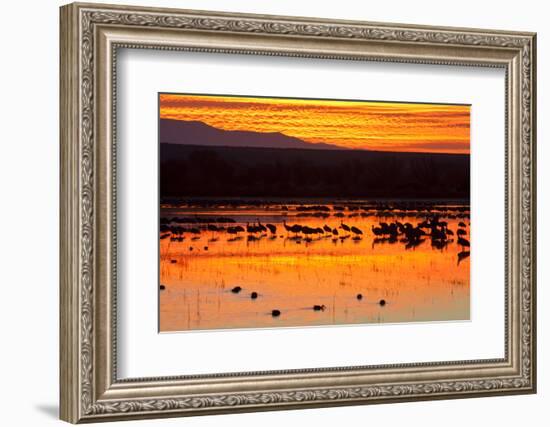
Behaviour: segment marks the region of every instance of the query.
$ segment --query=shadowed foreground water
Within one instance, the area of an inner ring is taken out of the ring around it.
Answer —
[[[457,230],[463,229],[461,237],[469,241],[469,206],[449,204],[413,209],[364,208],[326,203],[320,207],[281,203],[266,205],[226,205],[208,206],[186,205],[161,207],[160,272],[160,331],[177,331],[208,329],[245,328],[452,320],[467,320],[470,316],[469,282],[470,272],[469,248],[458,243]],[[415,226],[433,216],[446,222],[449,236],[443,245],[423,235],[414,245],[408,245],[403,236],[391,238],[373,233],[382,223],[409,223]],[[296,224],[318,230],[306,233],[294,233],[285,229],[283,220],[289,227]],[[240,226],[246,230],[247,224],[252,227],[265,226],[265,231],[249,232],[236,230]],[[344,226],[358,228],[363,234],[344,230]],[[267,224],[276,226],[274,233]],[[281,313],[273,317],[273,310]]]

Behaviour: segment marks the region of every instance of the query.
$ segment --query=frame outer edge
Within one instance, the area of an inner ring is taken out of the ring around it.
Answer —
[[[59,125],[60,141],[60,253],[60,323],[59,327],[60,371],[60,400],[59,415],[60,419],[75,424],[79,419],[80,384],[79,369],[79,276],[79,223],[78,219],[79,205],[78,172],[79,158],[78,149],[79,145],[78,132],[79,117],[77,108],[79,92],[78,85],[78,29],[77,8],[73,5],[60,6],[60,64],[60,91],[59,95],[60,109]]]
[[[537,61],[537,32],[531,35],[530,47],[531,59],[531,73],[530,77],[531,89],[531,95],[530,112],[531,120],[530,124],[531,132],[531,168],[530,172],[531,182],[531,197],[530,201],[531,217],[531,229],[532,233],[531,238],[531,302],[531,387],[532,393],[536,394],[538,381],[537,374],[537,270],[537,166]]]
[[[457,28],[420,27],[419,31],[411,31],[416,27],[386,24],[390,40],[450,45],[459,44],[530,50],[520,62],[523,70],[528,70],[521,93],[523,97],[523,112],[529,114],[521,124],[528,137],[522,140],[527,153],[521,157],[525,180],[519,194],[523,198],[523,219],[526,224],[524,254],[527,259],[523,304],[528,315],[523,317],[525,335],[520,358],[526,361],[521,378],[467,381],[455,383],[397,384],[399,394],[394,394],[393,386],[378,387],[373,394],[364,395],[360,388],[347,389],[297,390],[276,392],[197,396],[184,399],[158,399],[97,401],[94,373],[94,355],[97,344],[91,322],[97,295],[94,291],[97,278],[90,269],[95,263],[94,244],[89,239],[95,239],[95,171],[95,109],[88,108],[95,103],[94,37],[82,30],[95,23],[80,13],[87,8],[102,15],[102,21],[119,24],[110,13],[127,12],[123,25],[151,26],[148,14],[156,10],[175,15],[192,11],[78,3],[61,7],[60,122],[61,155],[60,242],[60,350],[61,418],[71,423],[221,413],[258,411],[357,404],[472,397],[477,396],[532,393],[536,391],[535,286],[536,220],[535,144],[536,34],[480,31],[469,29],[463,33]],[[284,24],[300,37],[320,36],[327,39],[364,38],[361,28],[345,28],[352,33],[334,34],[324,27],[327,21],[317,22],[314,18],[264,17],[260,15],[224,14],[210,12],[197,12],[193,18],[201,30],[253,33],[260,24],[260,33],[283,34],[282,28],[268,21],[272,18],[285,19]],[[225,26],[225,20],[231,16],[233,22],[241,16],[248,27]],[[191,24],[182,23],[182,28],[196,28],[194,20]],[[379,25],[375,23],[356,23],[360,25]],[[354,25],[336,21],[332,24]],[[173,26],[172,19],[166,26]],[[375,34],[378,40],[385,38]]]

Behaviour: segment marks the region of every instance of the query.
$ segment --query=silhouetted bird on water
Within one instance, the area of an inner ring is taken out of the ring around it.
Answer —
[[[165,285],[160,284],[162,285],[160,285],[160,290],[165,290]]]
[[[363,295],[359,293],[359,295],[358,293],[356,297],[357,299],[358,300],[362,300],[363,296]]]
[[[300,233],[302,230],[302,226],[295,224],[290,226],[286,224],[286,220],[282,222],[287,232],[291,232],[295,234]]]
[[[457,245],[458,244],[463,247],[470,247],[470,242],[467,240],[461,237],[459,237],[457,241]]]
[[[377,227],[371,226],[371,229],[374,235],[379,236],[385,235],[384,234],[382,227]]]
[[[229,227],[227,228],[227,232],[230,234],[237,234],[237,233],[245,231],[245,229],[241,226],[232,226],[234,227]]]
[[[463,229],[458,229],[456,234],[459,236],[462,236],[467,235],[467,232]]]
[[[303,226],[302,229],[302,233],[306,235],[307,236],[318,233],[317,232],[317,230],[311,227],[307,226]]]
[[[381,306],[385,306],[386,305],[386,301],[383,299],[382,298],[379,302],[380,307]]]
[[[253,292],[250,294],[250,298],[252,299],[256,299],[258,297],[258,293],[257,292]]]
[[[232,294],[233,293],[237,293],[241,292],[242,288],[239,286],[235,286],[235,287],[231,289]]]
[[[458,253],[457,257],[458,257],[457,261],[457,265],[459,265],[461,261],[470,256],[470,252],[468,251],[463,251],[459,253]]]
[[[460,227],[466,227],[466,224],[463,222],[459,222],[458,225]]]
[[[352,226],[351,229],[351,231],[357,235],[361,235],[363,234],[362,230],[361,230],[358,228],[354,226]]]
[[[332,228],[325,224],[323,227],[323,230],[327,233],[331,233],[333,232]]]
[[[277,232],[277,227],[275,225],[271,224],[266,224],[265,226],[268,228],[271,233],[272,234],[278,233]]]
[[[325,305],[314,305],[313,308],[314,311],[324,311],[326,307]]]
[[[246,231],[249,233],[258,233],[262,231],[263,230],[259,227],[254,225],[249,225],[249,223],[247,223],[246,227]]]
[[[340,229],[341,227],[344,231],[349,232],[350,232],[350,227],[341,221]]]
[[[260,232],[266,232],[267,230],[267,229],[264,225],[263,226],[260,222],[258,218],[257,219],[258,224],[257,227]]]
[[[267,224],[265,225],[273,235],[274,234],[277,232],[277,227],[275,225],[271,224]]]
[[[279,311],[281,310],[275,309],[271,312],[272,317],[276,317],[280,316],[281,312]]]

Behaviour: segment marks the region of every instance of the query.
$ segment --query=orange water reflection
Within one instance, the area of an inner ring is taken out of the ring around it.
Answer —
[[[222,227],[270,222],[277,227],[276,233],[266,232],[258,240],[248,241],[246,232],[231,234],[225,231],[203,230],[197,234],[183,233],[183,241],[167,238],[160,239],[160,283],[165,287],[160,292],[160,331],[178,331],[204,329],[244,328],[423,321],[452,320],[465,320],[470,318],[469,282],[470,272],[469,257],[458,261],[458,254],[464,249],[456,243],[457,235],[449,236],[455,240],[442,249],[433,248],[428,238],[417,247],[409,249],[400,241],[376,243],[371,228],[381,221],[407,221],[415,225],[423,220],[415,212],[402,213],[399,217],[381,217],[344,211],[339,218],[332,210],[327,218],[305,216],[291,207],[288,211],[273,207],[218,207],[214,210],[193,208],[162,208],[161,217],[185,216],[194,218],[209,217],[214,225],[220,215],[234,219],[236,223],[216,225]],[[283,229],[283,219],[290,224],[307,225],[314,228],[326,226],[339,229],[338,238],[328,233],[319,233],[310,237],[297,239],[294,234]],[[450,230],[457,231],[459,222],[466,222],[466,236],[469,240],[469,219],[444,217]],[[364,231],[360,240],[353,240],[353,233],[346,233],[340,227],[341,221],[350,227],[354,226]],[[243,289],[238,293],[231,292],[236,285]],[[271,316],[274,309],[281,311],[278,317]],[[313,310],[314,305],[325,306],[320,310]],[[252,299],[251,292],[256,292],[259,297]],[[387,303],[382,306],[379,302],[383,299]],[[349,234],[349,238],[339,239]]]

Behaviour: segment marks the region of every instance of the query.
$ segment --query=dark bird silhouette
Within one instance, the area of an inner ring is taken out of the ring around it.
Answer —
[[[231,291],[233,293],[237,293],[241,292],[242,288],[240,286],[236,286],[232,288]]]
[[[173,264],[177,263],[177,260],[175,259],[171,259],[170,263],[171,262]]]
[[[292,232],[292,227],[288,225],[287,226],[286,220],[283,220],[283,225],[286,231],[288,232]]]
[[[457,244],[463,247],[470,247],[470,242],[467,240],[461,237],[459,237],[457,241]]]
[[[458,229],[456,233],[458,236],[462,236],[467,235],[467,232],[463,229]]]
[[[316,229],[313,228],[308,226],[303,226],[302,229],[302,233],[306,235],[307,236],[311,235],[316,233]]]
[[[287,232],[291,232],[295,234],[299,233],[302,231],[303,227],[297,224],[292,225],[290,226],[286,224],[286,220],[282,222]]]
[[[332,233],[334,236],[338,236],[339,234],[338,229],[334,228],[332,231]]]
[[[386,305],[386,301],[383,299],[382,298],[379,302],[380,307],[381,306],[385,306]]]
[[[258,223],[257,227],[260,232],[266,232],[267,230],[267,229],[264,225],[263,226],[260,222],[258,218],[257,219],[257,223]]]
[[[258,227],[254,225],[250,225],[248,222],[246,226],[246,231],[249,233],[257,233],[261,231]]]
[[[466,224],[463,222],[459,222],[458,225],[460,227],[466,227]]]
[[[457,254],[457,266],[459,265],[461,261],[470,256],[470,252],[468,251],[462,251]]]
[[[325,305],[314,305],[313,308],[314,311],[324,311],[326,307]]]
[[[358,295],[357,293],[357,297],[356,295],[357,300],[362,300],[363,296],[360,292]]]
[[[275,309],[271,312],[272,317],[276,317],[280,316],[281,312],[279,311],[281,310]]]
[[[323,230],[327,233],[332,233],[332,228],[325,224],[323,227]]]
[[[357,235],[363,235],[362,229],[361,231],[358,227],[352,226],[351,229],[351,231]]]
[[[241,232],[245,231],[243,227],[241,226],[231,226],[233,227],[228,227],[226,231],[230,234],[237,234]]]
[[[341,221],[340,229],[341,227],[344,231],[349,232],[350,232],[350,227],[346,224]]]
[[[384,233],[382,227],[376,227],[372,226],[371,228],[374,235],[378,236],[382,236]]]
[[[160,284],[162,285],[160,285],[160,290],[165,290],[166,289],[165,285]]]
[[[258,297],[258,293],[254,291],[254,292],[251,293],[250,296],[251,299],[256,299]]]
[[[277,227],[275,225],[271,224],[266,224],[265,226],[267,227],[272,234],[276,234],[277,230]]]

